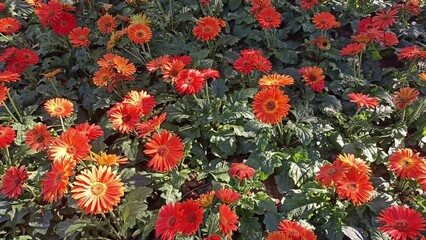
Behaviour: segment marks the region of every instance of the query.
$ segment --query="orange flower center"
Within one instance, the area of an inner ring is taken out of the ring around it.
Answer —
[[[54,112],[59,113],[65,112],[64,111],[64,109],[60,106],[58,106],[54,108]]]
[[[103,183],[99,182],[95,182],[91,187],[91,193],[96,196],[103,194],[106,192],[106,185]]]
[[[352,182],[348,183],[348,189],[353,192],[357,191],[358,189],[358,184],[355,182]]]
[[[77,148],[73,145],[70,145],[66,150],[67,153],[73,155],[71,154],[75,154],[77,152]]]
[[[411,168],[413,164],[413,160],[410,158],[403,158],[401,162],[402,167],[405,168]]]
[[[167,224],[169,228],[173,227],[176,223],[176,219],[173,215],[173,217],[169,218],[167,222]]]
[[[136,34],[137,37],[141,38],[145,36],[145,33],[142,31],[138,31]]]
[[[211,28],[208,26],[207,26],[203,28],[203,31],[206,33],[210,33],[211,32]]]
[[[407,220],[403,219],[399,219],[395,221],[395,225],[394,226],[397,230],[402,231],[407,231],[409,228],[409,224]]]
[[[170,151],[171,150],[167,147],[169,146],[163,145],[162,145],[158,148],[157,153],[160,157],[165,157],[169,155]]]
[[[185,79],[185,83],[190,84],[193,82],[193,78],[189,77]]]
[[[13,26],[11,25],[6,25],[5,29],[8,30],[12,30],[13,28]]]
[[[83,41],[87,40],[87,37],[83,35],[80,35],[78,38],[78,40]]]
[[[265,22],[272,22],[273,21],[272,17],[268,16],[267,16],[264,18]]]
[[[187,219],[188,223],[193,223],[195,222],[197,217],[195,213],[194,212],[190,212],[192,213],[189,213]]]
[[[270,101],[267,101],[264,105],[265,110],[270,113],[274,112],[276,110],[277,106],[276,101],[272,100],[268,100]]]
[[[35,139],[35,141],[39,143],[43,143],[45,139],[43,135],[37,135]]]
[[[105,28],[107,28],[111,26],[112,24],[109,22],[105,22],[104,25]]]
[[[328,175],[332,175],[336,173],[337,171],[337,170],[333,168],[334,169],[329,169],[327,172]]]

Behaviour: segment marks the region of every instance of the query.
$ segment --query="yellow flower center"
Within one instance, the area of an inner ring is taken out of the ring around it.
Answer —
[[[401,160],[401,164],[403,168],[411,168],[413,165],[413,160],[410,158],[404,158]]]
[[[96,196],[104,194],[106,192],[106,188],[107,189],[105,184],[100,182],[95,182],[91,187],[91,193]]]

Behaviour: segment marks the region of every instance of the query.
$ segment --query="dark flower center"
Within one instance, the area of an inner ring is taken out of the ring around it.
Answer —
[[[403,219],[399,219],[395,221],[395,225],[394,226],[397,230],[402,231],[407,231],[409,228],[409,224],[407,220]]]
[[[187,217],[187,221],[190,223],[194,223],[196,221],[197,217],[195,213],[194,212],[190,212],[192,213],[189,213]]]
[[[142,31],[138,31],[136,34],[136,36],[140,38],[145,36],[145,33]]]
[[[36,142],[40,143],[44,142],[45,139],[43,135],[37,135],[35,139],[36,141]]]
[[[131,119],[131,115],[127,114],[125,114],[124,116],[123,114],[122,121],[125,122],[129,122]]]
[[[70,145],[66,150],[67,153],[70,154],[75,154],[77,152],[77,148],[73,145]]]
[[[265,109],[270,112],[274,111],[276,108],[276,102],[272,100],[268,101],[265,105]]]
[[[169,228],[173,227],[176,223],[176,219],[173,215],[173,217],[169,218],[167,222],[167,224]]]
[[[348,185],[349,190],[353,192],[358,190],[358,184],[355,182],[350,182]]]
[[[160,157],[165,157],[169,155],[170,151],[171,150],[167,147],[169,146],[163,145],[162,145],[158,148],[157,153]]]
[[[185,79],[185,83],[190,84],[193,82],[193,78],[189,77]]]

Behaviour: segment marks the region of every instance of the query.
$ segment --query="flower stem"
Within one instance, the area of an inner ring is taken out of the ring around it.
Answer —
[[[14,120],[14,121],[19,122],[19,121],[13,114],[7,106],[5,102],[2,102],[3,105],[8,113]]]
[[[60,117],[60,120],[63,132],[67,131],[66,130],[63,119],[64,118]]]
[[[57,97],[60,97],[61,96],[57,88],[56,87],[54,82],[53,81],[52,79],[51,81],[50,81],[56,94],[57,94]]]
[[[163,15],[165,20],[167,21],[167,17],[165,13],[164,9],[160,1],[161,0],[158,0],[156,1],[159,8]]]
[[[208,104],[211,104],[211,102],[209,94],[209,90],[207,89],[209,89],[208,85],[208,81],[206,79],[205,87],[206,97]]]
[[[20,123],[22,118],[21,116],[18,110],[18,109],[15,104],[9,92],[7,92],[8,97],[12,105],[18,116],[19,121]]]
[[[102,214],[101,214],[104,219],[112,229],[114,234],[115,235],[117,239],[121,239],[121,236],[120,235],[114,227],[110,221],[105,215],[103,212]]]
[[[12,162],[10,156],[9,149],[8,151],[8,146],[7,146],[3,149],[6,160],[6,163],[9,167],[12,166]]]

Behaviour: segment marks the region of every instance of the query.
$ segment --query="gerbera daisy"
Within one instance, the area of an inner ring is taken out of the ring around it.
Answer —
[[[256,16],[256,18],[258,21],[262,29],[269,29],[272,27],[277,28],[280,26],[281,22],[281,14],[277,12],[274,8],[270,7],[266,8],[265,8],[259,12]]]
[[[152,32],[150,28],[150,27],[145,24],[141,23],[137,23],[139,24],[132,24],[128,27],[127,32],[130,40],[135,43],[138,44],[148,43],[151,40],[152,36]]]
[[[91,170],[87,169],[83,170],[80,174],[76,176],[73,187],[70,191],[73,193],[72,198],[78,200],[77,205],[80,209],[84,210],[86,214],[90,213],[92,214],[105,213],[113,209],[120,202],[120,198],[124,195],[124,185],[120,178],[117,175],[116,171],[112,171],[110,166],[99,166],[99,168],[92,166]]]
[[[177,80],[180,74],[184,69],[185,65],[183,61],[179,60],[172,60],[169,62],[164,66],[161,74],[163,74],[163,79],[171,79],[172,83],[175,83]]]
[[[112,50],[116,45],[121,38],[125,35],[127,34],[127,29],[124,29],[120,31],[116,31],[112,32],[112,33],[108,42],[107,43],[107,50],[112,51]]]
[[[116,57],[120,57],[118,55],[110,53],[108,53],[104,55],[99,59],[97,63],[100,67],[110,69],[115,67],[114,60]]]
[[[385,12],[383,8],[380,13],[378,13],[372,18],[372,22],[374,26],[380,29],[383,29],[392,26],[396,21],[398,10],[394,9],[389,9]]]
[[[211,236],[203,239],[204,240],[222,240],[220,236],[216,234],[215,234]]]
[[[152,138],[147,140],[145,147],[144,153],[153,158],[148,162],[148,167],[152,167],[154,171],[168,172],[172,169],[176,167],[179,162],[184,156],[184,146],[180,138],[168,131],[163,130],[159,133],[155,133]]]
[[[89,34],[91,30],[89,28],[85,27],[79,27],[75,28],[70,32],[69,37],[70,42],[72,43],[74,47],[81,47],[88,46],[90,45],[90,41],[88,38]]]
[[[122,156],[118,156],[114,154],[107,154],[104,152],[100,152],[100,156],[95,153],[91,152],[92,159],[96,161],[98,164],[99,165],[103,165],[110,166],[124,164],[128,163],[127,158]]]
[[[131,91],[127,93],[123,100],[123,104],[128,104],[135,107],[140,110],[143,115],[145,116],[149,115],[152,111],[156,104],[154,97],[150,95],[145,91],[139,91],[131,90]]]
[[[180,204],[180,210],[178,218],[179,220],[179,226],[178,231],[180,231],[184,236],[187,235],[195,234],[200,225],[202,224],[203,220],[203,208],[199,206],[198,202],[193,200],[194,199],[190,199]]]
[[[13,58],[11,58],[7,63],[6,67],[6,71],[14,73],[22,74],[25,68],[28,64],[22,61],[20,61],[15,57]]]
[[[0,72],[0,82],[15,82],[20,80],[20,73],[13,72],[5,70],[5,71]]]
[[[55,33],[59,35],[68,35],[76,26],[77,21],[75,17],[71,14],[66,12],[63,12],[59,20],[53,23],[52,24],[52,28]]]
[[[330,49],[331,45],[331,44],[330,40],[326,37],[321,35],[321,36],[316,37],[311,43],[312,46],[316,44],[319,49],[327,50]]]
[[[357,31],[359,33],[365,33],[369,30],[373,28],[375,28],[372,22],[372,18],[371,17],[368,17],[361,19],[358,24]]]
[[[18,32],[21,26],[20,22],[17,19],[9,17],[5,17],[7,18],[0,18],[0,33],[6,34],[7,35],[12,34]]]
[[[4,3],[0,3],[0,12],[4,10],[6,7]]]
[[[288,115],[288,112],[291,106],[288,104],[289,100],[288,96],[283,93],[284,92],[276,88],[268,88],[260,91],[254,96],[253,109],[256,117],[260,122],[268,124],[275,124],[281,121],[284,117]]]
[[[398,59],[400,60],[407,59],[411,61],[418,57],[421,51],[420,50],[417,46],[408,46],[401,49],[398,54]]]
[[[424,73],[420,73],[418,76],[425,82],[426,82],[426,72],[422,72]]]
[[[0,55],[0,62],[5,62],[11,59],[15,53],[18,49],[14,47],[10,47],[6,48],[4,52]]]
[[[417,239],[416,237],[421,237],[422,235],[419,231],[424,231],[426,226],[426,221],[421,214],[412,209],[401,206],[391,206],[386,209],[381,211],[380,215],[378,216],[378,220],[379,224],[385,225],[377,228],[392,238],[396,240]]]
[[[216,197],[226,204],[230,204],[235,202],[239,200],[241,196],[238,192],[231,190],[233,189],[227,189],[223,188],[219,190],[215,193],[215,195]]]
[[[234,61],[234,69],[242,73],[243,74],[248,74],[252,72],[256,67],[253,61],[253,55],[241,55],[239,58]]]
[[[181,214],[180,213],[181,209],[180,207],[181,203],[178,202],[176,203],[171,202],[163,206],[159,211],[157,220],[155,222],[155,230],[156,234],[154,235],[158,238],[161,237],[161,240],[174,240],[177,232],[179,228],[179,224],[180,222],[178,218]]]
[[[221,30],[221,27],[225,27],[226,23],[222,20],[214,17],[203,17],[198,20],[197,24],[193,29],[193,33],[196,38],[200,40],[207,41],[215,39],[219,34]]]
[[[379,39],[382,44],[387,47],[392,46],[394,46],[398,44],[398,38],[396,34],[395,33],[386,31],[386,32],[382,33],[384,34],[379,35]]]
[[[310,9],[317,4],[318,4],[318,0],[300,0],[300,6],[301,8],[306,10],[309,9]]]
[[[146,67],[149,72],[154,72],[165,67],[165,66],[170,60],[170,56],[166,54],[166,55],[161,56],[150,61],[146,64]]]
[[[301,225],[297,222],[292,221],[288,220],[282,220],[278,225],[278,230],[282,231],[290,236],[290,239],[307,240],[317,240],[317,237],[312,230],[306,228]]]
[[[261,55],[253,55],[252,58],[251,58],[255,67],[258,71],[266,73],[271,71],[272,69],[272,65],[270,61],[266,58]]]
[[[15,131],[9,126],[3,127],[4,126],[0,126],[0,149],[6,147],[10,145],[14,142],[16,135]]]
[[[49,1],[47,4],[41,3],[36,7],[34,11],[35,13],[38,17],[42,26],[45,27],[52,24],[59,22],[63,14],[64,13],[62,4],[58,1]]]
[[[179,75],[176,81],[176,88],[179,93],[188,95],[197,93],[203,88],[205,81],[204,75],[199,71],[195,69],[184,69]]]
[[[46,173],[46,176],[42,180],[42,184],[41,182],[42,189],[41,193],[43,196],[44,201],[51,203],[55,202],[64,195],[63,194],[68,192],[67,186],[70,184],[69,177],[75,174],[72,170],[74,166],[73,162],[59,160],[54,162],[52,166],[52,170]]]
[[[170,57],[170,61],[177,60],[181,61],[186,65],[188,65],[192,62],[192,58],[188,55],[174,55]]]
[[[46,125],[42,123],[39,123],[35,124],[34,128],[29,130],[26,132],[25,141],[28,146],[33,150],[36,151],[41,151],[47,149],[51,141],[52,137],[48,130]]]
[[[102,128],[98,125],[94,124],[90,124],[86,122],[84,123],[82,123],[74,127],[76,130],[84,134],[88,137],[89,140],[96,140],[105,133],[103,132]]]
[[[199,205],[205,208],[211,205],[213,201],[213,199],[215,195],[215,191],[213,190],[207,193],[203,194],[200,195],[198,201]]]
[[[374,35],[376,34],[374,33],[359,33],[361,34],[353,35],[352,34],[351,39],[359,43],[362,43],[367,44],[379,37]],[[345,48],[349,49],[348,50],[347,52],[349,53],[354,52],[358,49],[357,46],[351,46],[349,43]],[[356,55],[356,52],[355,54],[352,55]]]
[[[106,34],[110,33],[115,30],[115,29],[117,25],[115,20],[114,17],[108,14],[103,15],[105,16],[100,17],[98,21],[97,20],[97,25],[101,33],[106,33]]]
[[[321,184],[327,187],[329,187],[334,183],[335,183],[345,175],[346,173],[347,168],[345,166],[342,161],[334,161],[332,165],[328,164],[323,164],[320,168],[320,169],[316,174],[316,180]]]
[[[62,118],[60,117],[65,118],[71,116],[73,112],[74,108],[74,106],[72,102],[66,99],[62,98],[55,98],[53,99],[49,99],[44,105],[45,110],[46,110],[51,117]]]
[[[143,122],[137,125],[136,130],[138,134],[138,138],[143,138],[147,136],[151,133],[159,129],[161,124],[165,121],[167,113],[163,113],[159,116],[155,116],[151,119],[145,122]]]
[[[7,95],[9,91],[9,89],[4,83],[0,83],[0,107],[3,106],[3,100],[4,102],[7,98]]]
[[[51,144],[48,148],[48,156],[54,161],[62,160],[67,161],[74,161],[78,163],[81,160],[87,157],[87,156],[90,151],[91,146],[88,144],[89,140],[84,133],[82,133],[74,129],[70,129],[67,131],[63,132],[60,136],[53,140]]]
[[[265,8],[272,7],[272,1],[270,0],[252,0],[250,1],[253,6],[250,10],[251,13],[255,15],[257,15],[259,12]]]
[[[361,52],[365,50],[366,46],[365,43],[361,43],[357,42],[358,43],[352,43],[347,45],[340,51],[340,55],[343,56],[347,55],[352,56],[356,55]]]
[[[421,174],[424,167],[424,159],[418,155],[421,153],[413,153],[413,149],[405,148],[404,149],[400,149],[392,154],[389,158],[389,168],[394,172],[401,178],[417,178]]]
[[[256,170],[247,165],[243,163],[232,163],[232,164],[229,170],[229,175],[233,178],[234,178],[238,177],[240,182],[244,179],[251,179],[254,175],[256,172]]]
[[[113,60],[117,72],[128,76],[133,75],[136,71],[136,69],[133,63],[129,63],[129,60],[123,57],[119,56],[115,56]]]
[[[269,233],[267,237],[266,236],[265,240],[293,240],[293,238],[292,238],[287,234],[281,231],[274,231],[270,233]]]
[[[344,177],[337,181],[336,187],[338,196],[343,199],[347,199],[351,201],[355,205],[360,205],[367,202],[371,199],[373,192],[373,186],[368,175],[363,173],[358,172],[351,169]]]
[[[25,63],[26,64],[36,65],[39,61],[38,55],[32,50],[28,49],[20,49],[16,51],[14,55],[19,60]]]
[[[323,74],[323,69],[319,67],[315,66],[306,66],[302,68],[298,71],[301,75],[303,79],[303,80],[313,91],[318,92],[322,91],[324,89],[325,85],[324,81],[325,77]]]
[[[112,124],[114,129],[119,131],[122,133],[127,133],[127,134],[136,129],[136,123],[138,123],[141,116],[140,115],[140,110],[135,107],[128,104],[118,103],[117,103],[108,111],[108,115]]]
[[[104,67],[102,67],[96,72],[95,73],[92,80],[95,85],[99,87],[107,86],[110,80],[111,81],[113,79],[114,73],[111,69]]]
[[[236,231],[238,228],[237,223],[238,225],[238,217],[234,210],[231,209],[228,205],[222,204],[219,207],[219,228],[222,232],[222,236],[226,236],[230,237],[232,235],[232,231]]]
[[[378,105],[379,99],[375,97],[369,97],[369,95],[367,95],[360,93],[351,93],[347,95],[349,96],[350,102],[356,103],[358,107],[358,108],[362,108],[364,106],[367,108],[374,108]]]
[[[403,110],[404,108],[405,107],[413,104],[415,100],[417,100],[419,93],[416,89],[408,87],[404,88],[402,88],[394,94],[393,101],[394,102],[398,110]]]
[[[336,160],[336,161],[340,161],[350,169],[354,169],[353,170],[358,172],[367,174],[367,175],[371,174],[372,170],[371,169],[364,160],[355,157],[355,155],[348,153],[342,153],[344,154],[339,154]]]
[[[336,21],[336,20],[335,16],[328,12],[323,12],[316,14],[313,19],[313,22],[316,28],[322,30],[326,30],[338,27],[340,26],[340,23]]]
[[[23,165],[18,168],[14,166],[12,166],[7,170],[5,172],[3,176],[2,177],[2,182],[0,186],[2,194],[10,199],[19,197],[21,195],[22,191],[22,186],[24,182],[29,176],[27,172],[26,167]]]
[[[270,75],[266,75],[259,79],[258,83],[261,88],[278,87],[291,85],[294,83],[294,79],[290,76],[286,75],[274,74],[268,74]]]
[[[216,79],[220,77],[220,75],[219,71],[215,70],[211,68],[206,68],[208,69],[204,69],[200,70],[202,74],[203,74],[206,79],[209,78]]]

